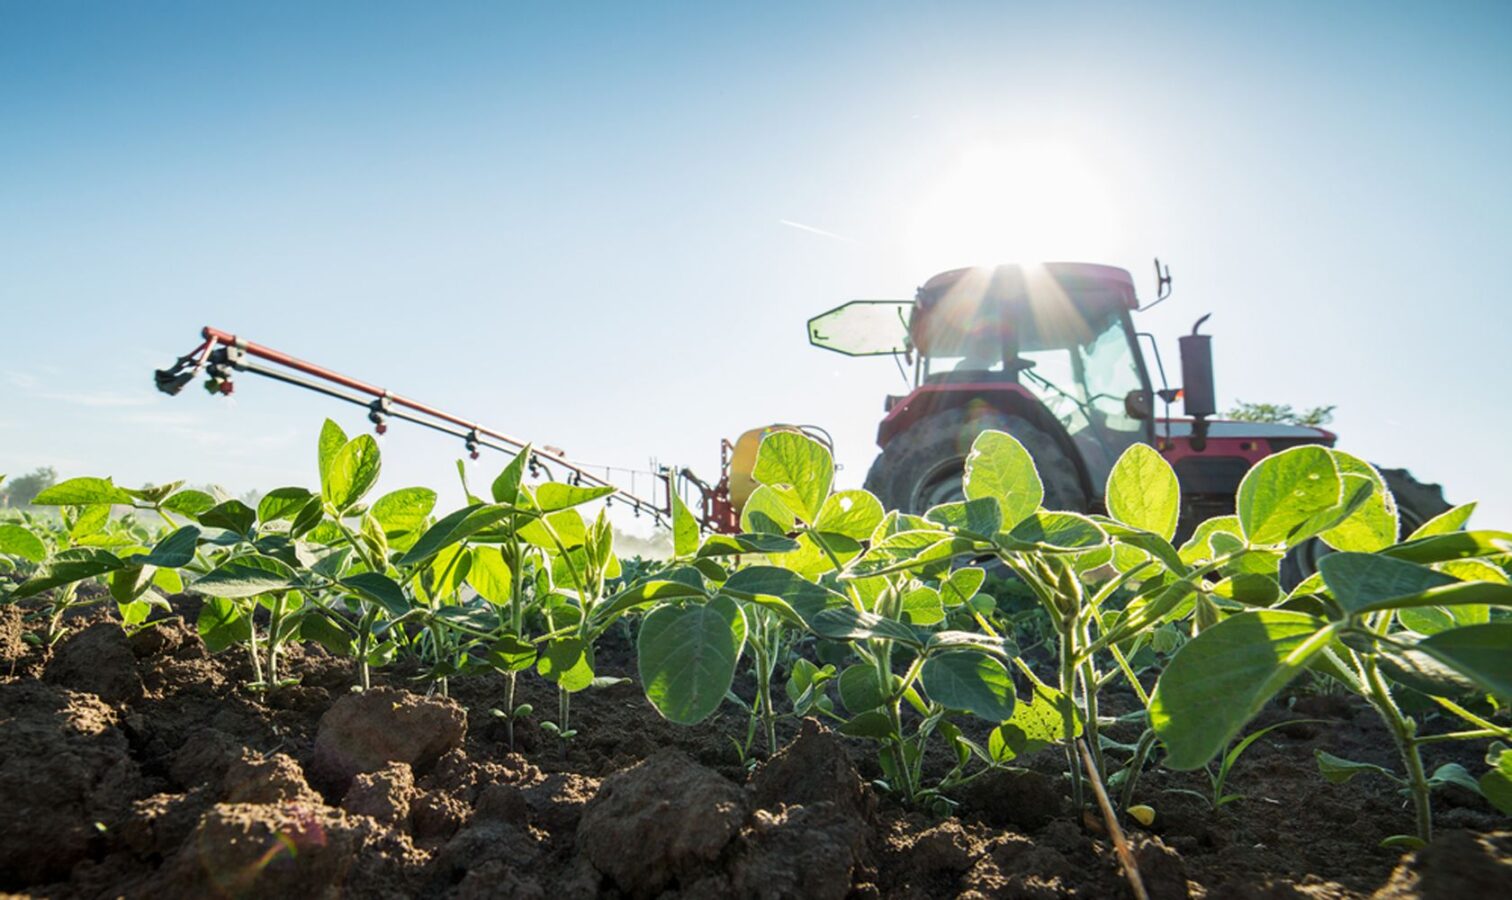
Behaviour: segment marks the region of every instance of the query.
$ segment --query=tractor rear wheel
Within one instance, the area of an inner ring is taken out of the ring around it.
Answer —
[[[1396,502],[1399,518],[1398,540],[1404,539],[1423,524],[1438,515],[1449,510],[1451,506],[1444,498],[1441,485],[1420,483],[1407,469],[1378,469]],[[1333,551],[1321,539],[1313,538],[1294,548],[1283,560],[1280,573],[1282,586],[1288,591],[1317,570],[1318,559]]]
[[[1045,489],[1044,505],[1049,509],[1085,512],[1089,504],[1074,465],[1051,436],[1023,418],[988,409],[962,407],[928,415],[891,440],[871,466],[864,487],[879,497],[886,508],[920,515],[937,504],[964,500],[962,481],[965,460],[976,437],[988,429],[1004,431],[1023,444],[1035,462]]]

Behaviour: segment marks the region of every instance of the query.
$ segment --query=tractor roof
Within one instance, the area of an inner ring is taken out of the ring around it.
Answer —
[[[918,290],[910,327],[913,346],[926,356],[957,356],[974,342],[999,340],[1009,333],[1023,352],[1083,345],[1105,329],[1109,317],[1138,307],[1132,276],[1124,269],[1097,264],[1060,262],[956,269],[932,277]]]

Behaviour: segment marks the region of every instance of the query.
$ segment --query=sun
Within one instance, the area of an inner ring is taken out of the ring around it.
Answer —
[[[907,227],[909,263],[922,274],[967,265],[1056,260],[1105,261],[1117,253],[1119,233],[1117,211],[1105,183],[1076,146],[1060,142],[1030,141],[1007,143],[981,143],[967,147],[934,185],[925,190]]]

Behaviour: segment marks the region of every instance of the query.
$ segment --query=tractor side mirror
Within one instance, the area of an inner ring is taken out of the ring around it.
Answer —
[[[1124,400],[1126,416],[1136,420],[1147,420],[1153,416],[1153,400],[1149,391],[1141,389],[1136,389],[1129,391]]]

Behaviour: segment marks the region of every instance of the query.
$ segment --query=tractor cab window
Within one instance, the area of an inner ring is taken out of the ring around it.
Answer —
[[[1119,455],[1131,444],[1148,439],[1146,422],[1128,416],[1124,401],[1129,392],[1145,388],[1132,341],[1133,337],[1125,314],[1116,313],[1107,315],[1091,338],[1067,348],[1025,352],[1023,356],[1034,365],[1020,373],[1020,383],[1037,395],[1047,408],[1063,423],[1086,461],[1093,483],[1102,485]]]

